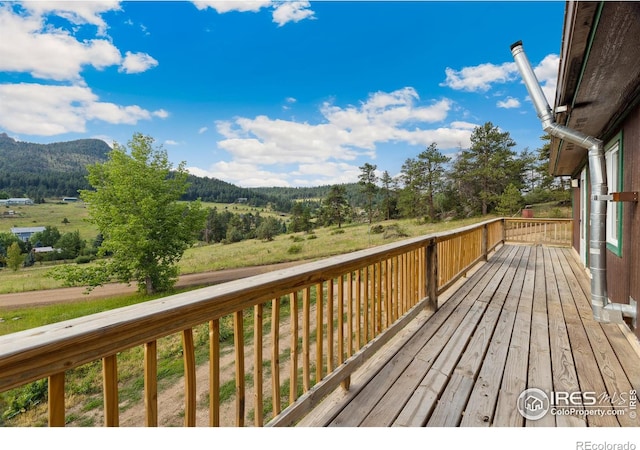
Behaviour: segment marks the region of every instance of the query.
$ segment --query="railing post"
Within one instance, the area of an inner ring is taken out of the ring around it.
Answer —
[[[432,237],[428,242],[426,249],[426,269],[427,291],[429,299],[429,306],[433,312],[437,310],[438,280],[437,242],[436,239]]]
[[[501,230],[501,243],[504,244],[506,243],[506,228],[507,224],[506,223],[506,219],[502,218],[501,221],[502,225]]]
[[[488,259],[488,226],[486,223],[482,228],[481,248],[481,252],[483,260],[483,261],[487,261]]]

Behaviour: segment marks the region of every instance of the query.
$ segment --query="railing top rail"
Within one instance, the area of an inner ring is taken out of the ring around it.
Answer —
[[[502,220],[497,218],[453,230],[431,234],[307,263],[296,266],[204,288],[130,306],[52,324],[7,335],[0,337],[0,392],[40,379],[160,338],[255,305],[266,300],[339,276],[369,264],[436,242],[448,239]]]
[[[568,223],[574,220],[570,218],[528,218],[512,217],[508,217],[503,219],[507,222],[519,222],[542,223],[548,223],[555,222],[564,223]]]

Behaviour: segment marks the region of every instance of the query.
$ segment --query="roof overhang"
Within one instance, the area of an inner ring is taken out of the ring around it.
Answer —
[[[557,90],[554,108],[556,122],[606,142],[616,134],[622,120],[640,99],[640,2],[580,2],[568,1],[566,7]],[[575,175],[586,162],[587,150],[552,136],[549,169],[554,176]]]

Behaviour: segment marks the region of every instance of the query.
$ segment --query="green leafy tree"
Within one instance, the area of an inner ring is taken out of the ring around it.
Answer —
[[[14,271],[17,271],[24,260],[20,246],[17,242],[13,242],[10,246],[7,251],[7,255],[6,262],[8,267]]]
[[[358,183],[361,187],[361,192],[366,196],[366,210],[369,224],[371,224],[373,220],[374,207],[373,202],[379,187],[376,185],[378,178],[375,172],[378,166],[366,163],[358,168],[361,170]]]
[[[163,148],[153,148],[154,139],[136,132],[126,147],[116,143],[106,162],[88,166],[88,180],[94,190],[81,190],[81,197],[88,204],[91,222],[97,226],[104,239],[99,251],[99,255],[111,254],[111,258],[89,268],[74,268],[56,276],[72,283],[86,284],[90,288],[103,284],[113,278],[123,282],[137,281],[139,290],[149,293],[169,290],[177,279],[178,271],[177,264],[184,252],[195,240],[197,235],[204,227],[206,212],[198,201],[187,203],[177,202],[187,190],[187,175],[184,162],[174,170]]]
[[[61,236],[59,240],[55,243],[56,248],[60,250],[60,257],[63,259],[71,259],[75,258],[80,255],[82,251],[86,246],[86,242],[81,238],[78,229],[74,232],[66,233]]]
[[[34,233],[30,239],[34,246],[49,246],[53,247],[57,243],[61,236],[61,234],[57,227],[47,225],[44,231]]]
[[[268,241],[272,241],[274,238],[276,236],[282,232],[282,224],[275,217],[269,216],[261,222],[256,231],[257,238],[263,240]]]

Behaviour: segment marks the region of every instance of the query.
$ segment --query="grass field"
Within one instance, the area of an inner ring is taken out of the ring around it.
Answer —
[[[98,231],[94,225],[88,222],[89,214],[88,208],[83,202],[73,203],[65,203],[51,200],[46,203],[23,206],[0,207],[0,233],[8,233],[12,227],[23,227],[48,226],[57,227],[61,233],[79,231],[81,238],[90,243],[96,238]],[[230,204],[202,202],[204,208],[216,208],[220,211],[228,210],[236,214],[248,213],[259,214],[264,217],[279,215],[264,208],[253,207],[245,204]],[[4,215],[3,212],[14,211],[15,215]],[[68,223],[62,223],[66,217]]]

